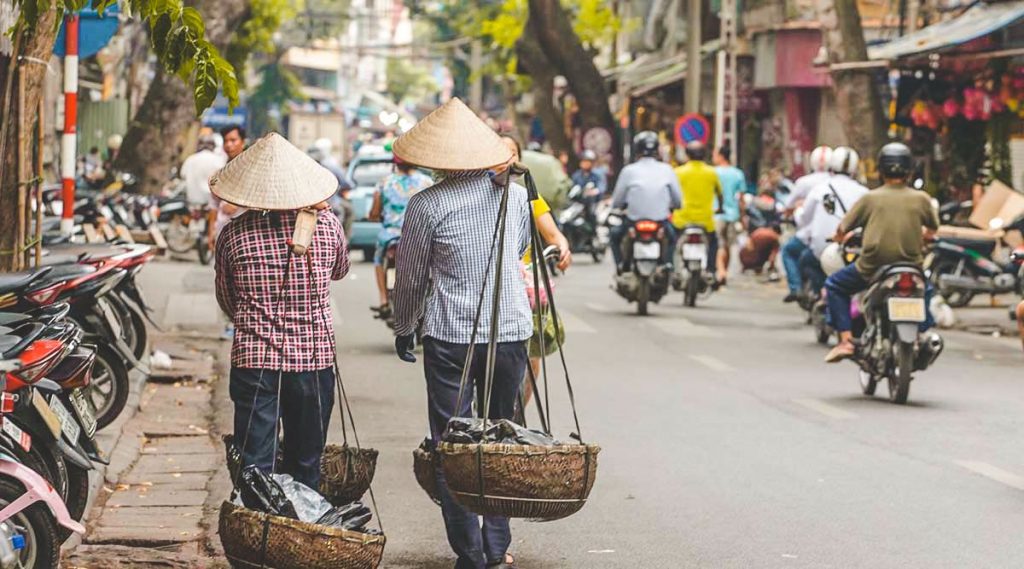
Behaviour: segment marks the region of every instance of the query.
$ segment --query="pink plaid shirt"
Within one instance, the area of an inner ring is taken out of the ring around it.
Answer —
[[[293,235],[295,212],[248,212],[227,224],[216,242],[216,296],[221,308],[233,321],[236,329],[231,354],[232,365],[236,367],[279,370],[290,372],[318,370],[333,367],[334,339],[332,312],[330,306],[330,282],[344,277],[350,269],[347,248],[341,224],[334,214],[327,210],[320,212],[311,247],[305,257],[290,256],[287,242]],[[283,283],[289,259],[291,264],[287,283]]]

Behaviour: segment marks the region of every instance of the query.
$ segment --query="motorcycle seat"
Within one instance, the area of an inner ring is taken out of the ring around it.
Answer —
[[[88,265],[73,263],[70,264],[64,264],[54,265],[52,272],[44,279],[48,282],[54,282],[68,280],[96,272],[96,268]]]
[[[0,294],[14,292],[24,289],[33,283],[41,279],[53,270],[49,267],[44,267],[20,272],[0,274]]]
[[[984,240],[961,238],[944,238],[939,239],[939,243],[947,243],[975,251],[989,258],[993,254],[997,242],[994,240]]]
[[[82,261],[82,257],[78,255],[62,254],[49,254],[42,256],[41,261],[43,266],[56,266],[76,264]]]

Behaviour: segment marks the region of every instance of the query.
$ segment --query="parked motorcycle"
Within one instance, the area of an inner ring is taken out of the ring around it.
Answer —
[[[708,257],[708,236],[703,226],[692,224],[683,228],[676,245],[674,261],[674,273],[672,279],[673,289],[684,293],[684,306],[692,307],[696,305],[698,295],[710,292],[715,278],[709,270],[710,263]]]
[[[968,305],[976,294],[1001,294],[1014,292],[1024,295],[1024,275],[1014,262],[999,263],[992,259],[997,244],[996,240],[981,240],[943,237],[937,240],[925,263],[927,274],[938,291],[951,307],[958,308]],[[1024,214],[1007,226],[994,219],[993,229],[1024,231]]]
[[[860,382],[864,395],[873,395],[880,380],[885,379],[888,385],[890,401],[899,404],[906,404],[914,372],[926,370],[941,353],[943,346],[942,338],[933,333],[925,335],[918,330],[928,316],[925,295],[927,280],[923,270],[915,264],[897,263],[881,268],[867,290],[860,296],[864,323],[863,333],[857,338],[858,348],[852,359],[860,366]]]
[[[598,198],[600,193],[596,186],[592,183],[582,187],[578,185],[573,187],[568,194],[569,205],[558,214],[558,222],[570,245],[571,252],[575,254],[590,254],[595,263],[600,263],[606,252],[609,244],[609,240],[606,228],[600,221],[596,205],[592,203]]]
[[[662,251],[667,247],[665,230],[660,222],[652,220],[638,220],[631,226],[622,242],[623,263],[630,269],[616,276],[616,292],[630,302],[636,302],[638,315],[647,315],[649,303],[657,303],[668,291],[669,279],[668,270],[661,265]],[[609,218],[611,224],[620,224],[625,222],[625,218],[619,214]]]

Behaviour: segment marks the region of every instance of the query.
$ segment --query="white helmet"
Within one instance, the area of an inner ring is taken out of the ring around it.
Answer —
[[[822,268],[825,273],[830,276],[842,269],[846,266],[841,244],[835,242],[827,243],[825,248],[822,252],[819,260]]]
[[[811,172],[824,172],[828,170],[831,158],[833,152],[831,148],[827,146],[820,146],[811,151],[809,160]]]
[[[325,155],[331,155],[333,148],[333,144],[331,140],[327,138],[319,138],[313,143],[313,147],[321,152]]]
[[[843,146],[839,146],[831,153],[829,169],[833,172],[839,174],[845,174],[854,177],[858,173],[859,161],[859,156],[857,152],[851,148]]]

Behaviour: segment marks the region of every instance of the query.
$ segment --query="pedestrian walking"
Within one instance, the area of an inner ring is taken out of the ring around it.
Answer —
[[[394,291],[396,350],[401,360],[416,362],[412,349],[418,324],[422,317],[423,354],[431,438],[438,443],[452,417],[471,417],[472,384],[481,390],[488,363],[486,344],[480,341],[491,327],[491,314],[495,281],[500,270],[502,286],[491,403],[488,414],[491,419],[511,419],[528,360],[526,342],[533,334],[532,316],[519,261],[528,248],[531,209],[525,187],[509,183],[505,232],[506,253],[500,266],[489,271],[495,227],[505,185],[495,174],[510,167],[514,152],[459,99],[453,99],[394,142],[394,154],[403,161],[440,172],[443,180],[410,198],[397,260],[396,287]],[[456,569],[479,569],[511,566],[507,551],[512,539],[507,517],[478,517],[455,502],[438,467],[438,490],[449,543],[457,558]],[[470,384],[462,391],[461,379],[464,367],[468,367]],[[471,360],[468,356],[472,344],[476,344]],[[478,326],[474,326],[481,301]]]
[[[350,266],[341,224],[325,203],[338,188],[334,175],[275,133],[260,140],[236,158],[211,180],[211,190],[220,200],[248,210],[225,227],[216,244],[216,297],[222,309],[235,324],[236,331],[231,350],[230,395],[235,408],[234,431],[244,465],[254,464],[267,472],[274,471],[279,418],[283,428],[283,472],[312,488],[319,488],[320,466],[333,399],[334,373],[334,339],[330,297],[330,281],[343,279]],[[293,252],[293,244],[301,239],[296,224],[312,233],[307,251],[300,257]],[[302,224],[312,216],[299,211],[314,209],[314,227]]]

